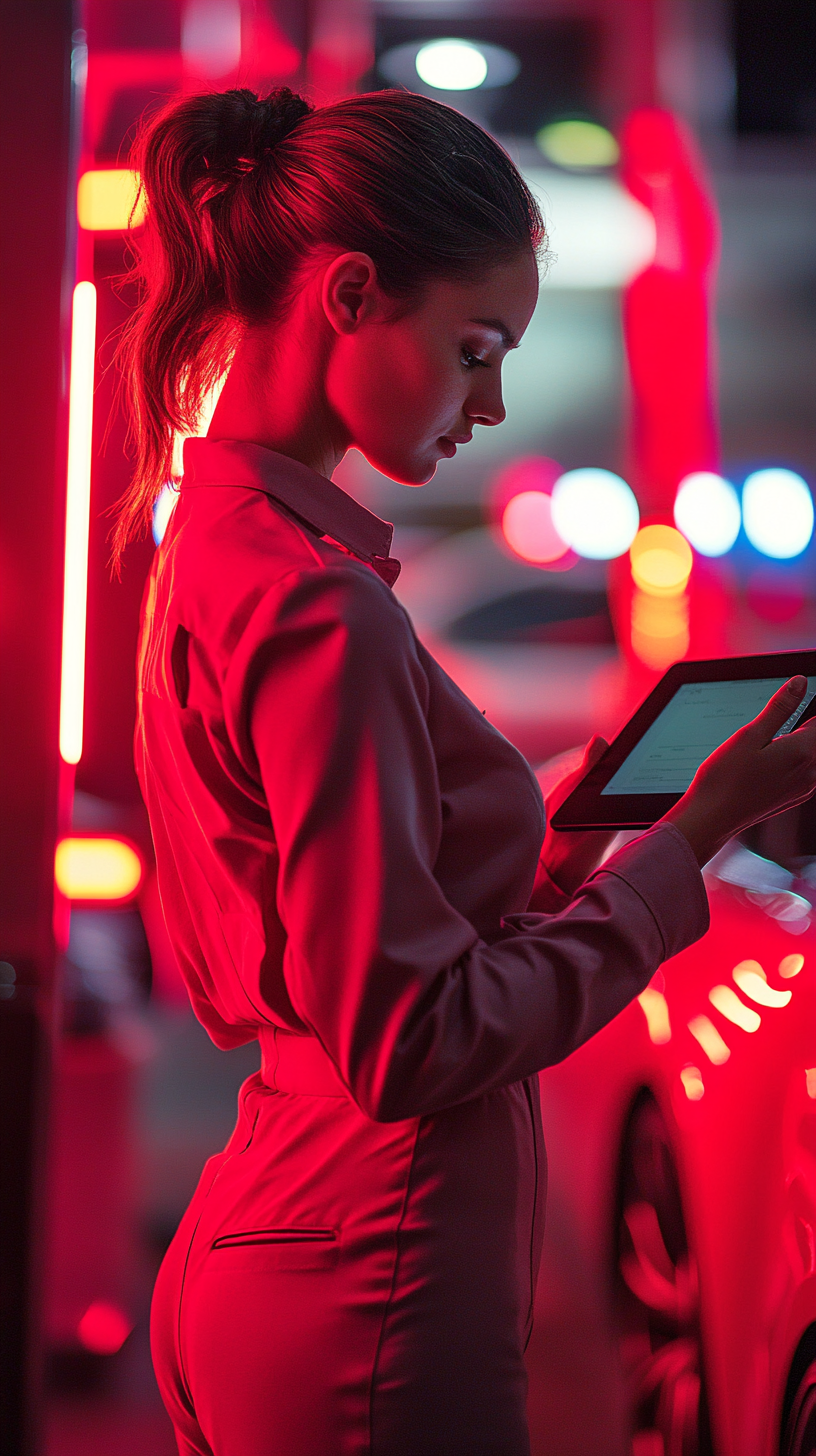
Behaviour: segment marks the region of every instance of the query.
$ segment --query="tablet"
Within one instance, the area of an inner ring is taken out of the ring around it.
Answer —
[[[678,663],[671,667],[599,760],[553,816],[552,823],[555,830],[647,828],[658,820],[682,797],[704,759],[737,730],[758,715],[774,692],[794,675],[805,675],[809,684],[802,702],[776,736],[791,731],[816,713],[816,651],[791,651],[769,654]]]

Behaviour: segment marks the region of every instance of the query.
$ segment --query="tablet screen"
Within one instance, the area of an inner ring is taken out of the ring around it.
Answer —
[[[603,789],[600,796],[685,793],[703,760],[738,729],[757,716],[772,695],[788,678],[772,678],[686,683],[680,687]],[[792,731],[816,693],[816,677],[809,677],[807,691],[802,702],[776,736]]]

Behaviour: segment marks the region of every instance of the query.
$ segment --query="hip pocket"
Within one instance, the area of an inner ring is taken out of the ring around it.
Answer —
[[[213,1241],[205,1266],[205,1273],[263,1272],[320,1270],[335,1267],[339,1257],[340,1240],[336,1229],[315,1227],[277,1227],[238,1231],[220,1236]]]

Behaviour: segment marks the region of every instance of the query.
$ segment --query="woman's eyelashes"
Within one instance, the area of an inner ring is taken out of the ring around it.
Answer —
[[[490,367],[487,360],[480,358],[464,345],[461,352],[462,361],[466,368],[471,370],[478,366],[483,367]]]

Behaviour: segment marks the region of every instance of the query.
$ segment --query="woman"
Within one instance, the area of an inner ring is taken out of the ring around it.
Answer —
[[[196,1013],[221,1048],[259,1039],[263,1069],[242,1087],[236,1130],[224,1152],[210,1160],[158,1277],[152,1339],[160,1384],[184,1456],[514,1456],[527,1452],[524,1361],[541,1239],[545,1176],[536,1073],[583,1043],[642,990],[660,963],[706,931],[708,907],[698,866],[747,823],[807,796],[816,782],[815,726],[771,743],[805,685],[797,680],[708,762],[671,815],[592,873],[607,844],[605,836],[547,834],[539,789],[525,761],[462,694],[423,647],[390,589],[400,568],[389,554],[392,530],[330,482],[333,470],[351,445],[393,479],[419,486],[481,426],[502,422],[501,361],[522,338],[536,301],[542,220],[520,176],[496,142],[451,109],[403,92],[359,96],[316,111],[283,89],[260,101],[245,90],[178,100],[148,126],[138,157],[149,206],[138,271],[144,291],[125,345],[138,464],[118,528],[118,547],[145,518],[172,465],[173,436],[194,426],[205,390],[232,365],[206,438],[186,441],[181,495],[149,579],[140,652],[137,763],[151,820],[165,914]]]

